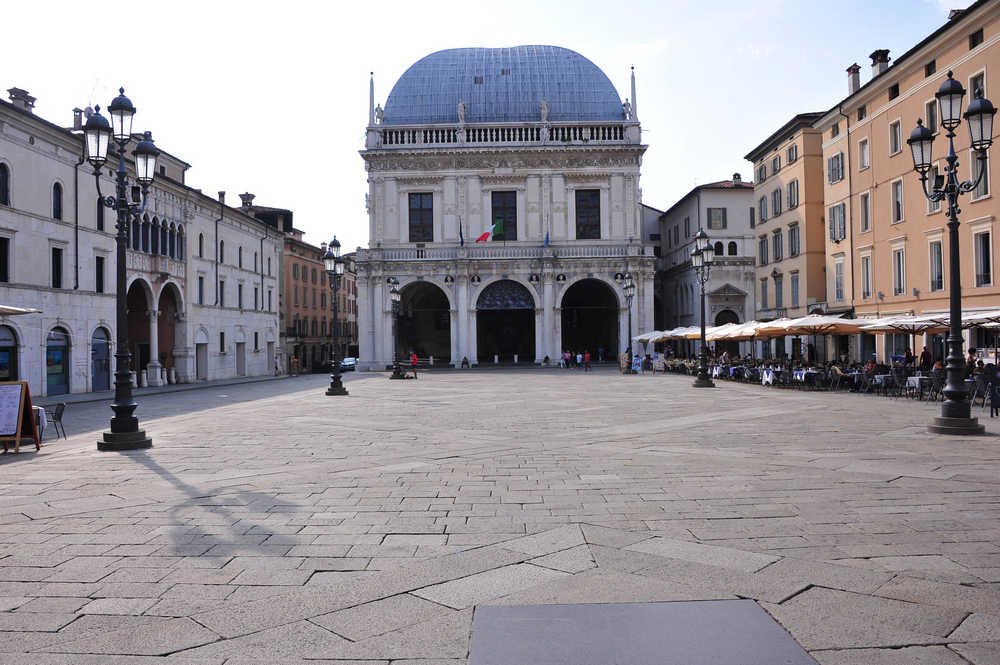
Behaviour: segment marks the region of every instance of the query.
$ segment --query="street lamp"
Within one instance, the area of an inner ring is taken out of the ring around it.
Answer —
[[[150,132],[145,132],[133,150],[137,187],[130,187],[126,171],[125,148],[132,139],[132,122],[136,109],[120,87],[119,94],[108,107],[111,123],[101,115],[99,105],[88,118],[84,128],[86,159],[93,167],[100,203],[117,212],[116,259],[116,351],[115,393],[111,408],[115,414],[110,421],[110,431],[106,431],[98,442],[98,450],[114,451],[150,448],[153,441],[139,428],[138,419],[133,413],[137,407],[132,394],[130,371],[131,356],[128,338],[126,252],[130,224],[133,217],[138,218],[145,209],[149,187],[154,178],[156,161],[160,151],[155,147]],[[115,195],[104,198],[100,188],[101,169],[107,160],[111,139],[117,144],[118,167],[115,174],[116,188]]]
[[[711,265],[714,259],[714,249],[704,229],[700,229],[695,237],[695,247],[690,254],[693,268],[700,286],[700,347],[698,374],[693,384],[695,388],[715,387],[714,383],[709,376],[707,362],[706,323],[705,292],[705,286],[709,278]]]
[[[971,406],[964,381],[965,373],[961,319],[961,270],[958,231],[959,195],[975,189],[980,183],[987,169],[987,151],[992,143],[993,118],[997,111],[988,99],[983,98],[981,90],[973,91],[976,97],[963,115],[961,111],[965,90],[949,70],[946,78],[935,95],[940,107],[940,124],[947,132],[949,147],[944,175],[936,175],[933,183],[928,187],[934,133],[919,119],[907,142],[910,147],[915,171],[919,174],[924,196],[932,202],[947,201],[949,238],[949,277],[950,325],[946,366],[947,375],[941,414],[928,427],[930,432],[946,434],[981,434],[985,428],[971,414]],[[954,146],[955,130],[961,123],[961,116],[968,121],[971,148],[975,150],[980,172],[974,180],[959,181],[958,160]]]
[[[398,286],[398,280],[392,276],[388,282],[391,286],[390,293],[393,321],[393,371],[389,378],[392,379],[405,379],[406,375],[401,370],[398,352],[398,319],[401,299],[401,295]]]
[[[627,366],[624,373],[633,373],[632,364],[632,304],[636,288],[635,282],[630,272],[616,273],[615,280],[622,284],[622,288],[626,303],[628,315],[628,332],[627,355]]]
[[[324,265],[329,278],[333,308],[333,313],[331,327],[332,349],[331,358],[331,383],[326,392],[326,396],[337,396],[350,394],[342,384],[340,361],[338,351],[338,296],[339,282],[345,268],[344,261],[341,256],[341,245],[335,235],[329,245],[323,244],[324,253],[323,257]]]

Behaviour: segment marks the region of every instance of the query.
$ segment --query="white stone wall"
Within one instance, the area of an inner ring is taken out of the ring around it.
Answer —
[[[80,136],[0,102],[0,161],[10,170],[11,205],[0,205],[0,236],[9,241],[9,282],[0,284],[0,304],[41,309],[43,313],[0,318],[0,324],[12,328],[18,340],[18,378],[28,381],[33,394],[46,395],[45,339],[54,327],[64,328],[70,336],[70,393],[92,391],[91,337],[98,326],[108,331],[113,355],[116,336],[115,306],[116,270],[115,213],[105,208],[103,230],[97,229],[97,190],[90,165],[78,165],[83,148]],[[226,239],[228,257],[218,270],[231,291],[223,308],[214,304],[214,233],[220,207],[208,197],[174,180],[155,181],[144,211],[148,216],[185,229],[187,252],[183,261],[129,250],[126,265],[129,285],[139,282],[148,295],[150,327],[157,318],[159,297],[166,288],[176,288],[180,295],[179,315],[174,323],[176,375],[179,382],[196,380],[195,334],[201,332],[211,340],[205,379],[273,374],[274,357],[267,354],[269,340],[277,350],[280,233],[229,207],[220,224],[220,237]],[[52,287],[53,247],[62,249],[62,288]],[[63,189],[62,221],[53,217],[52,185],[58,181]],[[197,305],[197,275],[206,275],[206,296],[213,299],[204,305]],[[104,257],[104,293],[96,293],[96,259]],[[115,193],[107,166],[101,181],[102,195]],[[236,342],[242,337],[246,345],[245,362],[237,366]],[[206,258],[197,257],[197,235],[204,235]],[[236,287],[244,284],[244,308],[238,307]],[[219,332],[225,332],[228,350],[219,354]],[[244,265],[241,269],[236,258],[237,247],[244,246]],[[272,311],[265,311],[268,291],[272,291]],[[258,288],[258,309],[253,306],[253,286]],[[259,351],[253,349],[254,331],[258,334]],[[258,253],[258,270],[253,270],[253,253]],[[266,258],[271,257],[272,271],[267,274]],[[150,384],[160,383],[160,376],[150,377]]]

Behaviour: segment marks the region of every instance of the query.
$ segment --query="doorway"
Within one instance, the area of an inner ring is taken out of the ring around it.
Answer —
[[[108,331],[103,328],[98,328],[93,332],[91,343],[92,367],[92,391],[97,392],[110,390],[110,341]]]
[[[196,343],[195,348],[196,374],[197,380],[208,380],[208,343]]]
[[[483,363],[492,363],[496,360],[507,363],[520,362],[532,363],[535,359],[535,307],[533,295],[521,284],[512,280],[500,280],[487,285],[478,297],[476,320],[478,362]]]
[[[242,377],[246,376],[246,346],[245,342],[238,342],[235,344],[236,350],[236,375]]]
[[[562,348],[573,353],[589,351],[601,360],[616,359],[618,353],[624,351],[625,347],[620,345],[618,333],[619,327],[619,301],[611,287],[602,281],[592,278],[587,278],[575,283],[566,290],[561,300]],[[627,317],[628,313],[624,311],[620,315]]]
[[[46,343],[46,395],[66,394],[70,392],[69,370],[70,366],[70,339],[66,330],[58,326],[49,332]]]

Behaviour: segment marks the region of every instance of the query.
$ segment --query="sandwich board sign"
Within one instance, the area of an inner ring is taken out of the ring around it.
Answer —
[[[35,444],[36,450],[40,450],[40,442],[32,408],[29,388],[27,381],[16,381],[14,382],[0,382],[0,439],[3,443],[3,452],[7,453],[9,440],[14,442],[15,452],[19,452],[21,438],[31,438]]]

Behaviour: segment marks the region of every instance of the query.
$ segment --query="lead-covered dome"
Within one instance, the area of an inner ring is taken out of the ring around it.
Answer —
[[[443,50],[428,55],[411,66],[396,83],[389,95],[384,110],[383,125],[454,123],[459,121],[459,102],[464,103],[464,121],[468,123],[540,121],[542,115],[541,102],[546,100],[548,121],[615,121],[624,118],[621,99],[608,77],[590,60],[571,50],[554,46],[537,45],[502,48],[464,48]]]

